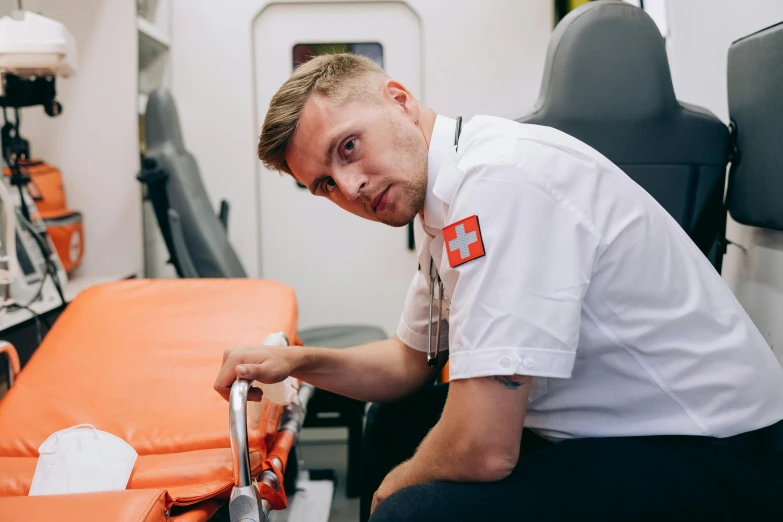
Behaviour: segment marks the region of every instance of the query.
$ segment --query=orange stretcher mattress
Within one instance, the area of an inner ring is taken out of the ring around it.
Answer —
[[[102,520],[117,522],[166,522],[165,513],[165,492],[160,490],[141,490],[98,493],[90,493],[74,495],[60,495],[29,497],[10,497],[0,498],[0,518],[7,520],[19,520],[61,521],[71,518],[75,521]]]
[[[167,506],[196,504],[210,498],[225,498],[230,494],[233,478],[228,423],[228,404],[212,388],[226,347],[260,344],[269,333],[282,331],[295,340],[298,309],[293,291],[284,285],[269,281],[246,279],[183,279],[175,280],[133,280],[101,285],[85,291],[66,309],[0,403],[0,497],[28,495],[38,456],[37,448],[53,432],[86,422],[126,440],[139,454],[127,489],[165,489]],[[251,466],[255,474],[266,468],[268,453],[283,454],[291,443],[284,437],[278,441],[277,432],[282,408],[265,402],[259,429],[250,429]],[[268,498],[276,510],[286,506],[283,491]],[[0,506],[0,520],[6,519]]]

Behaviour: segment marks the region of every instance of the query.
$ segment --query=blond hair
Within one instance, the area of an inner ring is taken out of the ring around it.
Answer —
[[[292,174],[285,159],[286,151],[295,132],[305,104],[311,94],[316,93],[343,103],[358,101],[364,103],[374,104],[380,101],[379,91],[381,80],[388,77],[381,67],[369,58],[348,53],[322,55],[314,58],[296,68],[292,75],[280,88],[272,99],[262,127],[257,149],[258,157],[268,169]]]

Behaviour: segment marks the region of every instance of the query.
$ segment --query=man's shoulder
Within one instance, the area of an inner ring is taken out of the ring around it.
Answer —
[[[458,149],[458,160],[461,168],[468,170],[487,165],[500,164],[514,165],[520,168],[538,166],[539,163],[545,163],[556,157],[561,160],[576,159],[580,161],[586,160],[607,166],[608,160],[593,148],[569,134],[552,127],[517,122],[509,119],[494,116],[476,115],[464,126]]]
[[[479,115],[472,118],[464,124],[460,137],[457,152],[458,165],[464,170],[469,170],[483,165],[499,163],[510,163],[513,159],[515,145],[518,137],[517,122],[493,116],[483,116]]]

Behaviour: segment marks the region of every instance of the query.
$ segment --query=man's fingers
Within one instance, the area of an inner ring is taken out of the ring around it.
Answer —
[[[235,376],[244,379],[253,380],[261,382],[270,383],[280,381],[274,375],[276,371],[274,361],[267,360],[257,364],[246,363],[238,364],[235,368]]]
[[[237,377],[236,366],[243,362],[244,357],[241,350],[237,349],[229,349],[224,352],[224,360],[213,387],[225,400],[229,400],[230,389]]]
[[[214,385],[215,389],[225,400],[229,399],[231,387],[236,379],[239,378],[267,383],[274,383],[282,381],[289,376],[291,369],[290,365],[282,354],[272,352],[264,347],[246,347],[244,348],[230,348],[225,351],[223,357],[223,362]]]
[[[224,350],[222,361],[222,364],[226,364],[225,363],[229,357],[236,349],[235,347],[231,347]]]

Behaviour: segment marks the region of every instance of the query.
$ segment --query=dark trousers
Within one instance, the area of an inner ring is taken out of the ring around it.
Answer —
[[[578,439],[552,444],[526,429],[523,433],[519,462],[512,474],[503,480],[491,483],[436,482],[416,485],[399,491],[384,501],[372,516],[371,522],[405,521],[414,522],[505,520],[541,520],[549,522],[575,521],[783,521],[783,426],[782,422],[771,427],[729,439],[675,436]],[[438,420],[443,409],[448,385],[437,385],[396,403],[374,404],[368,413],[363,445],[361,508],[361,521],[367,521],[373,495],[389,470],[413,455],[419,443]]]

